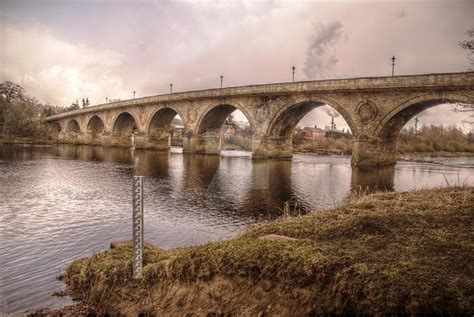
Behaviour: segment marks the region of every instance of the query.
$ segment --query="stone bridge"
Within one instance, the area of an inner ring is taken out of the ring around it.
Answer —
[[[252,154],[254,158],[291,158],[293,133],[297,124],[309,111],[326,104],[338,111],[352,131],[353,141],[352,163],[359,166],[392,164],[396,162],[396,143],[401,128],[413,117],[427,108],[445,103],[474,103],[474,72],[326,80],[257,85],[184,92],[146,97],[98,105],[50,116],[45,119],[59,142],[65,143],[131,147],[164,150],[170,147],[170,124],[178,113],[186,127],[183,143],[183,153],[220,154],[222,137],[220,130],[229,114],[238,109],[246,116],[252,131]]]

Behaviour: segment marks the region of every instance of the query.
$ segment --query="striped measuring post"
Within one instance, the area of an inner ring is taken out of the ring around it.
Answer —
[[[133,183],[133,237],[132,241],[133,245],[133,279],[141,279],[142,277],[143,264],[144,244],[144,220],[143,197],[143,176],[134,176]]]

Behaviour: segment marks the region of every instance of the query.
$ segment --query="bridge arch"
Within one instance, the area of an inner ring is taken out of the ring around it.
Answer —
[[[178,114],[184,125],[184,119],[180,111],[175,108],[171,106],[163,106],[165,107],[160,107],[153,112],[145,126],[146,136],[146,143],[145,147],[148,148],[160,150],[166,150],[170,148],[171,144],[172,135],[171,126],[174,119]]]
[[[60,133],[62,132],[62,128],[59,122],[49,122],[47,125],[47,134],[48,138],[55,140],[59,139]]]
[[[172,106],[165,106],[157,109],[151,114],[145,126],[145,130],[148,134],[152,134],[163,131],[168,130],[175,116],[179,115],[184,125],[186,126],[185,118],[181,112],[176,108]]]
[[[197,135],[202,135],[209,131],[213,131],[215,132],[220,130],[224,124],[226,119],[230,114],[236,110],[240,110],[244,115],[248,121],[250,125],[251,130],[254,131],[255,126],[253,118],[244,107],[236,102],[232,101],[227,101],[225,102],[211,105],[204,111],[198,121],[196,131]]]
[[[112,136],[111,145],[115,146],[124,147],[130,147],[134,145],[134,132],[139,131],[138,126],[138,122],[134,116],[128,111],[123,111],[118,114],[113,122],[112,127]]]
[[[105,128],[105,126],[102,119],[97,115],[93,115],[89,120],[86,128],[87,132],[95,137],[95,136],[104,132]]]
[[[105,126],[103,120],[97,115],[93,115],[88,121],[85,130],[86,130],[86,134],[85,139],[91,144],[101,144],[101,136],[104,132],[105,130]]]
[[[273,138],[281,138],[286,139],[291,138],[293,130],[301,119],[312,110],[321,106],[328,105],[336,110],[345,120],[351,130],[353,136],[356,137],[358,133],[357,127],[349,114],[343,106],[331,99],[319,96],[313,96],[309,97],[305,96],[301,96],[293,99],[282,107],[273,117],[268,127],[266,134],[267,135]]]
[[[112,134],[115,135],[131,135],[133,132],[138,131],[138,121],[134,116],[133,114],[127,111],[123,111],[116,115],[116,116],[113,121],[112,128]]]
[[[75,119],[71,119],[68,123],[66,128],[66,132],[79,133],[81,133],[80,125],[79,124]]]
[[[395,141],[404,125],[411,119],[428,108],[447,103],[474,103],[474,99],[466,95],[462,94],[446,92],[437,92],[420,95],[407,100],[397,106],[381,119],[374,131],[374,135],[384,141]]]

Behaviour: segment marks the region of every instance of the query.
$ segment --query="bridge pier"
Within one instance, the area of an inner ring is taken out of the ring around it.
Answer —
[[[101,145],[104,146],[111,146],[112,142],[112,138],[110,134],[108,133],[104,133],[103,135],[102,133],[101,140]]]
[[[66,133],[62,131],[61,131],[57,134],[56,141],[59,143],[65,143],[65,135]],[[54,134],[53,137],[54,139]]]
[[[83,144],[83,135],[79,133],[73,132],[65,132],[63,135],[63,137],[62,142],[70,144]]]
[[[200,135],[190,135],[183,137],[183,153],[195,153],[215,155],[219,155],[221,151],[222,140],[222,136],[219,129],[217,130],[207,130],[204,134]]]
[[[262,137],[254,136],[252,139],[252,158],[258,159],[263,158],[278,158],[285,159],[292,158],[293,154],[293,148],[292,139],[290,138],[275,137],[263,136]]]
[[[353,144],[351,164],[354,166],[376,166],[391,165],[396,163],[397,157],[396,140],[386,140],[370,139],[365,136],[359,138],[354,140]]]
[[[103,145],[103,135],[101,134],[97,134],[88,132],[84,135],[83,136],[83,144],[92,145]]]
[[[117,147],[124,147],[128,148],[132,147],[135,143],[135,136],[131,134],[112,134],[110,137],[110,143],[106,145]]]
[[[136,148],[139,149],[146,149],[147,147],[147,138],[148,140],[147,134],[134,132],[131,137],[131,146]]]
[[[168,131],[158,134],[152,134],[145,137],[145,148],[149,149],[160,150],[166,150],[170,149],[171,142],[171,138],[170,133]],[[136,142],[136,147],[138,148],[139,146]]]

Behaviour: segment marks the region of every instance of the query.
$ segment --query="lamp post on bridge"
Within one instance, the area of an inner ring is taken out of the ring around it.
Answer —
[[[220,75],[220,88],[223,88],[223,75]]]
[[[292,82],[294,82],[295,76],[295,68],[296,70],[295,66],[292,66]]]
[[[392,76],[394,76],[394,70],[395,62],[396,58],[393,56],[391,60],[392,60]]]
[[[133,97],[135,100],[135,96],[136,92],[134,90],[133,92]]]
[[[170,95],[173,91],[173,85],[174,84],[170,83]]]

